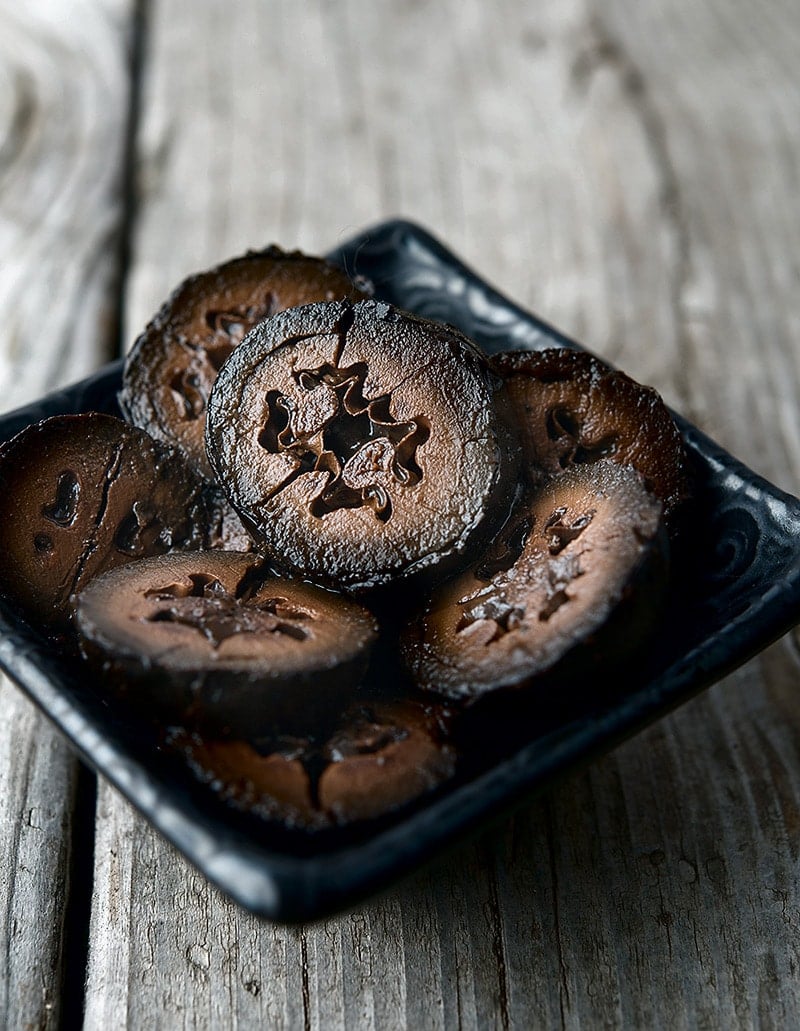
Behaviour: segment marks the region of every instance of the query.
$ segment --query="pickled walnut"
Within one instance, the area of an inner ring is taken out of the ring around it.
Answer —
[[[26,428],[2,449],[0,459],[0,519],[5,527],[4,547],[0,553],[0,588],[30,616],[46,626],[65,627],[70,614],[69,597],[103,570],[177,547],[200,547],[208,545],[208,509],[202,483],[178,455],[163,448],[142,431],[106,414],[89,414],[54,417]]]
[[[94,579],[76,598],[76,620],[86,658],[102,667],[116,693],[150,714],[214,727],[217,733],[310,732],[338,714],[364,673],[377,627],[371,614],[357,604],[306,584],[284,581],[269,574],[251,554],[228,552],[183,552],[137,562]]]
[[[538,485],[519,501],[507,523],[483,559],[470,570],[439,589],[417,621],[406,631],[403,647],[406,662],[420,687],[467,702],[504,689],[529,687],[547,677],[564,684],[571,677],[576,693],[593,668],[608,667],[646,640],[663,603],[667,544],[660,503],[646,490],[639,475],[629,467],[601,460],[589,466],[578,464]]]
[[[515,453],[498,427],[494,407],[496,384],[474,346],[454,329],[423,320],[378,302],[312,304],[278,314],[250,332],[221,370],[208,405],[207,448],[212,467],[246,526],[270,557],[288,571],[324,584],[358,590],[456,563],[478,541],[507,494],[515,470]]]
[[[536,352],[509,352],[492,357],[493,368],[503,377],[507,416],[517,429],[523,447],[523,471],[531,484],[574,465],[589,465],[603,458],[633,467],[641,474],[647,487],[662,501],[668,523],[673,523],[689,495],[688,463],[680,432],[657,392],[614,370],[587,353],[561,348]]]
[[[321,259],[295,251],[287,253],[274,246],[260,252],[252,252],[185,280],[173,293],[135,343],[126,362],[119,402],[128,419],[164,442],[183,449],[200,474],[211,477],[204,446],[205,415],[208,397],[220,367],[247,333],[256,323],[287,308],[315,301],[365,297],[370,295],[366,283],[353,281],[340,270]]]
[[[434,789],[454,774],[456,756],[453,746],[447,742],[448,711],[440,705],[423,705],[412,700],[372,700],[358,702],[343,713],[329,737],[297,736],[250,737],[245,740],[217,740],[198,733],[174,730],[168,736],[168,745],[182,756],[196,775],[235,808],[264,818],[281,820],[286,826],[316,829],[353,824],[391,812]]]

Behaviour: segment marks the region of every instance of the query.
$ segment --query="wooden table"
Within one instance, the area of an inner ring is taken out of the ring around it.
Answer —
[[[126,347],[181,276],[268,241],[320,253],[366,225],[398,214],[418,220],[503,291],[646,383],[748,465],[791,493],[800,494],[800,9],[795,1],[589,0],[407,2],[250,0],[0,0],[0,382],[5,410],[81,376]],[[291,929],[262,923],[226,900],[154,834],[114,791],[87,771],[14,685],[0,686],[0,1025],[7,1028],[69,1026],[167,1028],[791,1027],[800,1023],[800,661],[791,634],[730,677],[470,844],[354,911],[312,926]]]

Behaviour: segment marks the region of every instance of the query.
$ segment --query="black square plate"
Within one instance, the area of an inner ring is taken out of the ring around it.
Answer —
[[[670,614],[645,672],[640,665],[622,672],[622,688],[605,704],[579,707],[528,729],[516,743],[498,751],[420,803],[356,833],[301,838],[232,811],[156,745],[151,732],[130,722],[89,688],[79,670],[67,664],[51,645],[20,621],[10,605],[0,605],[0,665],[47,714],[91,765],[110,780],[197,868],[240,904],[273,920],[306,920],[340,909],[407,872],[449,842],[551,782],[558,775],[614,745],[729,672],[800,621],[800,502],[757,476],[688,423],[678,418],[695,469],[697,489],[692,534],[697,549],[675,580]],[[362,233],[330,255],[336,262],[373,280],[378,297],[422,315],[456,325],[488,352],[578,345],[498,294],[423,230],[407,222],[393,220]],[[8,439],[27,424],[52,415],[93,410],[115,411],[122,364],[118,361],[91,378],[0,419],[0,440]]]

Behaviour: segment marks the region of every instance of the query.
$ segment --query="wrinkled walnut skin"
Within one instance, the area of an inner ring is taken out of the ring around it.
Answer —
[[[524,473],[531,484],[573,466],[605,459],[636,468],[652,492],[663,502],[667,524],[674,524],[690,493],[687,458],[680,432],[658,393],[608,366],[590,354],[564,348],[553,348],[538,352],[508,352],[491,357],[492,367],[503,377],[506,402],[502,409],[522,443]]]
[[[506,489],[513,462],[493,414],[495,382],[473,344],[452,328],[423,320],[378,302],[312,304],[282,313],[255,328],[226,363],[211,394],[207,424],[207,449],[214,471],[246,525],[273,560],[295,575],[350,590],[360,590],[465,561]]]
[[[423,705],[411,700],[365,700],[350,707],[340,718],[333,734],[316,741],[311,737],[240,740],[220,740],[174,728],[167,743],[180,754],[200,780],[211,785],[217,795],[237,809],[267,819],[281,821],[286,827],[313,830],[353,825],[391,813],[419,798],[454,776],[457,753],[448,741],[448,711],[438,704]]]
[[[142,431],[106,414],[86,413],[81,415],[57,416],[26,428],[4,446],[0,455],[0,519],[4,528],[4,547],[0,553],[0,589],[32,619],[46,627],[65,629],[70,619],[70,596],[102,571],[174,548],[206,546],[208,515],[203,483],[178,454],[163,448]]]
[[[633,654],[647,639],[662,608],[665,593],[668,549],[661,504],[647,491],[635,470],[602,460],[591,465],[577,465],[541,483],[522,498],[491,549],[472,568],[436,591],[422,615],[406,629],[402,647],[406,663],[419,687],[444,696],[469,702],[491,693],[532,688],[541,682],[567,684],[576,698],[589,686],[595,671]]]
[[[135,343],[125,363],[122,389],[119,396],[120,405],[129,420],[169,445],[182,449],[201,475],[212,478],[204,447],[205,407],[218,370],[249,329],[259,321],[287,308],[316,301],[369,297],[369,284],[350,279],[343,271],[319,258],[297,252],[285,252],[274,246],[259,252],[251,252],[185,280],[172,294]]]
[[[217,733],[307,732],[326,725],[326,720],[339,712],[361,682],[378,629],[372,614],[353,601],[303,583],[281,580],[263,570],[260,560],[248,553],[208,551],[174,553],[134,564],[96,579],[76,598],[76,620],[85,657],[103,670],[105,679],[119,696],[149,715],[213,727]]]

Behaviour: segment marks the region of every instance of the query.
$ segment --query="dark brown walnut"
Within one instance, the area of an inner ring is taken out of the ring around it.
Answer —
[[[355,705],[347,714],[342,726],[324,745],[323,756],[327,763],[318,780],[318,804],[334,823],[342,825],[379,816],[427,793],[451,777],[455,770],[456,752],[447,741],[447,711],[437,707],[420,705],[412,700]]]
[[[356,703],[342,716],[339,726],[328,739],[280,736],[242,740],[215,740],[197,733],[173,728],[168,737],[169,746],[178,751],[198,778],[212,786],[219,796],[237,808],[263,818],[281,820],[286,826],[313,829],[354,824],[392,812],[433,790],[454,775],[457,754],[448,740],[448,711],[439,705],[423,705],[411,700]]]
[[[287,308],[312,302],[369,296],[369,286],[362,281],[354,281],[340,269],[315,256],[283,251],[274,246],[259,252],[252,252],[190,277],[178,286],[135,343],[125,363],[120,405],[129,419],[166,443],[181,448],[204,476],[210,476],[204,445],[204,426],[207,400],[219,368],[250,329],[261,320]]]
[[[31,619],[46,626],[63,627],[69,622],[69,597],[104,570],[175,548],[204,546],[208,519],[203,484],[180,456],[156,443],[145,432],[107,414],[90,413],[53,417],[25,429],[5,445],[0,456],[0,521],[4,528],[4,546],[0,554],[0,589]]]
[[[312,796],[312,782],[303,760],[314,747],[308,738],[275,735],[264,741],[217,739],[175,726],[167,734],[166,742],[168,747],[179,754],[200,781],[210,785],[216,794],[235,808],[266,819],[280,820],[286,827],[312,829],[322,827],[328,823],[326,816],[315,806]]]
[[[76,622],[85,656],[103,669],[111,689],[148,713],[173,720],[190,719],[219,733],[306,732],[326,725],[324,720],[339,713],[356,689],[365,671],[377,628],[373,615],[355,602],[304,583],[281,580],[263,570],[259,559],[250,554],[216,551],[172,553],[116,569],[92,581],[76,598]]]
[[[492,546],[472,568],[438,590],[419,619],[407,629],[403,643],[404,658],[419,687],[453,698],[471,701],[501,689],[531,687],[547,677],[549,683],[559,678],[575,692],[590,687],[591,671],[609,667],[643,646],[661,610],[666,581],[666,539],[660,502],[646,490],[639,475],[631,468],[600,460],[590,465],[576,465],[540,484],[522,499]]]
[[[532,483],[574,465],[583,465],[606,459],[636,468],[649,488],[661,500],[669,523],[689,496],[688,462],[680,432],[657,392],[614,370],[590,354],[565,348],[555,348],[537,352],[509,352],[492,357],[493,367],[503,376],[508,405],[505,411],[522,443],[524,471]]]
[[[384,304],[371,302],[310,305],[285,312],[253,329],[221,371],[209,401],[206,444],[213,469],[243,520],[264,549],[288,570],[323,583],[359,590],[430,569],[467,553],[505,487],[510,465],[494,413],[494,382],[476,348],[454,329],[414,317]]]

